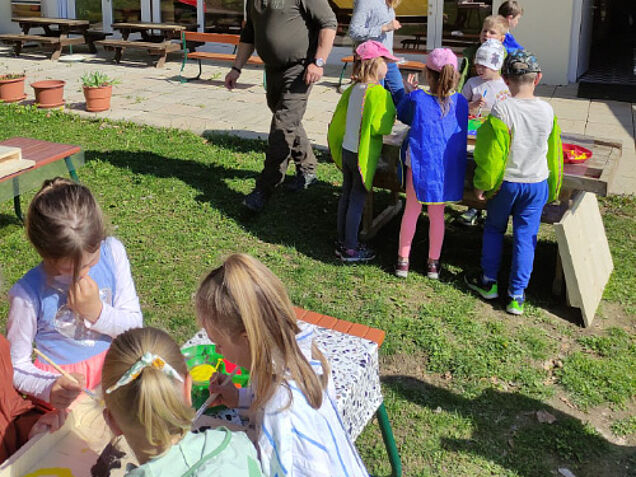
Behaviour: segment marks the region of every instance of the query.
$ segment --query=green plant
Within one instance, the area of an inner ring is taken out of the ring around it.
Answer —
[[[87,88],[96,88],[110,86],[121,83],[116,79],[110,78],[107,74],[100,72],[96,71],[94,72],[87,73],[81,76],[80,80],[83,86]]]
[[[6,73],[8,74],[4,74],[0,75],[0,80],[9,80],[23,78],[25,77],[25,73]]]

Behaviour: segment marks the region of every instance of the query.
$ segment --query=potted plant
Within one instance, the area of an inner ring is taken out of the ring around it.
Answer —
[[[0,75],[0,100],[7,103],[21,101],[26,97],[24,90],[25,73],[8,73]]]
[[[31,87],[34,89],[35,97],[35,102],[39,108],[45,109],[58,107],[64,105],[63,95],[64,91],[65,81],[61,80],[44,80],[31,83]]]
[[[99,72],[85,73],[80,80],[82,82],[84,95],[86,100],[86,110],[90,112],[99,112],[109,110],[112,93],[112,85],[120,83],[118,80],[110,78],[106,74]]]

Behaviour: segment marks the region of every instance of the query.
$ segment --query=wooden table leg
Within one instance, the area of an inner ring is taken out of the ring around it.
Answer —
[[[552,287],[552,293],[557,296],[561,295],[563,288],[563,267],[561,259],[560,252],[557,245],[556,258],[555,270],[554,277]]]
[[[14,204],[14,210],[17,217],[21,222],[24,222],[24,218],[21,209],[20,197],[19,176],[12,179],[13,186]]]
[[[60,41],[54,48],[50,58],[53,61],[55,61],[59,59],[61,55],[63,46],[62,47],[62,43]]]
[[[119,64],[122,58],[125,48],[123,47],[115,47],[115,51],[114,60],[117,64]]]

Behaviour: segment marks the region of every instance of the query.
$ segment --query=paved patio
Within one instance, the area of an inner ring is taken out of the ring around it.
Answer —
[[[189,129],[198,134],[208,131],[222,132],[252,138],[266,138],[271,117],[265,101],[262,68],[245,68],[238,89],[230,92],[223,87],[223,80],[229,65],[204,64],[202,80],[185,83],[179,82],[180,55],[174,55],[165,68],[159,69],[148,66],[143,57],[128,52],[121,66],[110,62],[103,54],[92,56],[82,63],[53,62],[34,52],[18,58],[11,57],[9,48],[1,47],[0,52],[0,72],[27,72],[27,97],[25,103],[33,102],[33,91],[28,85],[34,81],[46,79],[61,79],[67,82],[65,90],[66,111],[86,118],[124,120],[160,127],[171,127]],[[599,101],[576,98],[577,85],[555,87],[540,85],[537,93],[552,104],[563,131],[591,135],[602,138],[620,140],[623,144],[623,157],[613,189],[614,193],[636,193],[636,155],[634,141],[636,134],[636,104],[610,101]],[[303,124],[310,139],[317,147],[326,147],[326,135],[327,125],[340,96],[335,89],[341,68],[336,64],[329,64],[323,79],[313,90]],[[97,69],[122,82],[114,87],[111,111],[102,113],[87,113],[84,108],[84,100],[79,81],[80,75]],[[190,62],[183,73],[189,77],[195,76],[198,70],[196,63]]]

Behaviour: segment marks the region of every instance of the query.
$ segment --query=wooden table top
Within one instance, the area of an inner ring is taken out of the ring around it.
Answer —
[[[174,31],[182,31],[186,30],[187,26],[178,24],[152,23],[143,23],[123,22],[118,23],[113,23],[112,28],[119,30],[133,30],[140,31],[151,30]]]
[[[49,25],[72,26],[85,26],[89,25],[89,20],[71,19],[55,18],[39,17],[15,17],[11,19],[14,22],[23,23],[27,23],[35,25]]]
[[[0,183],[18,176],[23,173],[40,168],[51,163],[81,152],[81,147],[74,145],[57,143],[28,138],[16,137],[0,142],[0,145],[6,146],[19,147],[22,151],[22,158],[35,161],[36,164],[31,168],[20,171],[0,178]]]

